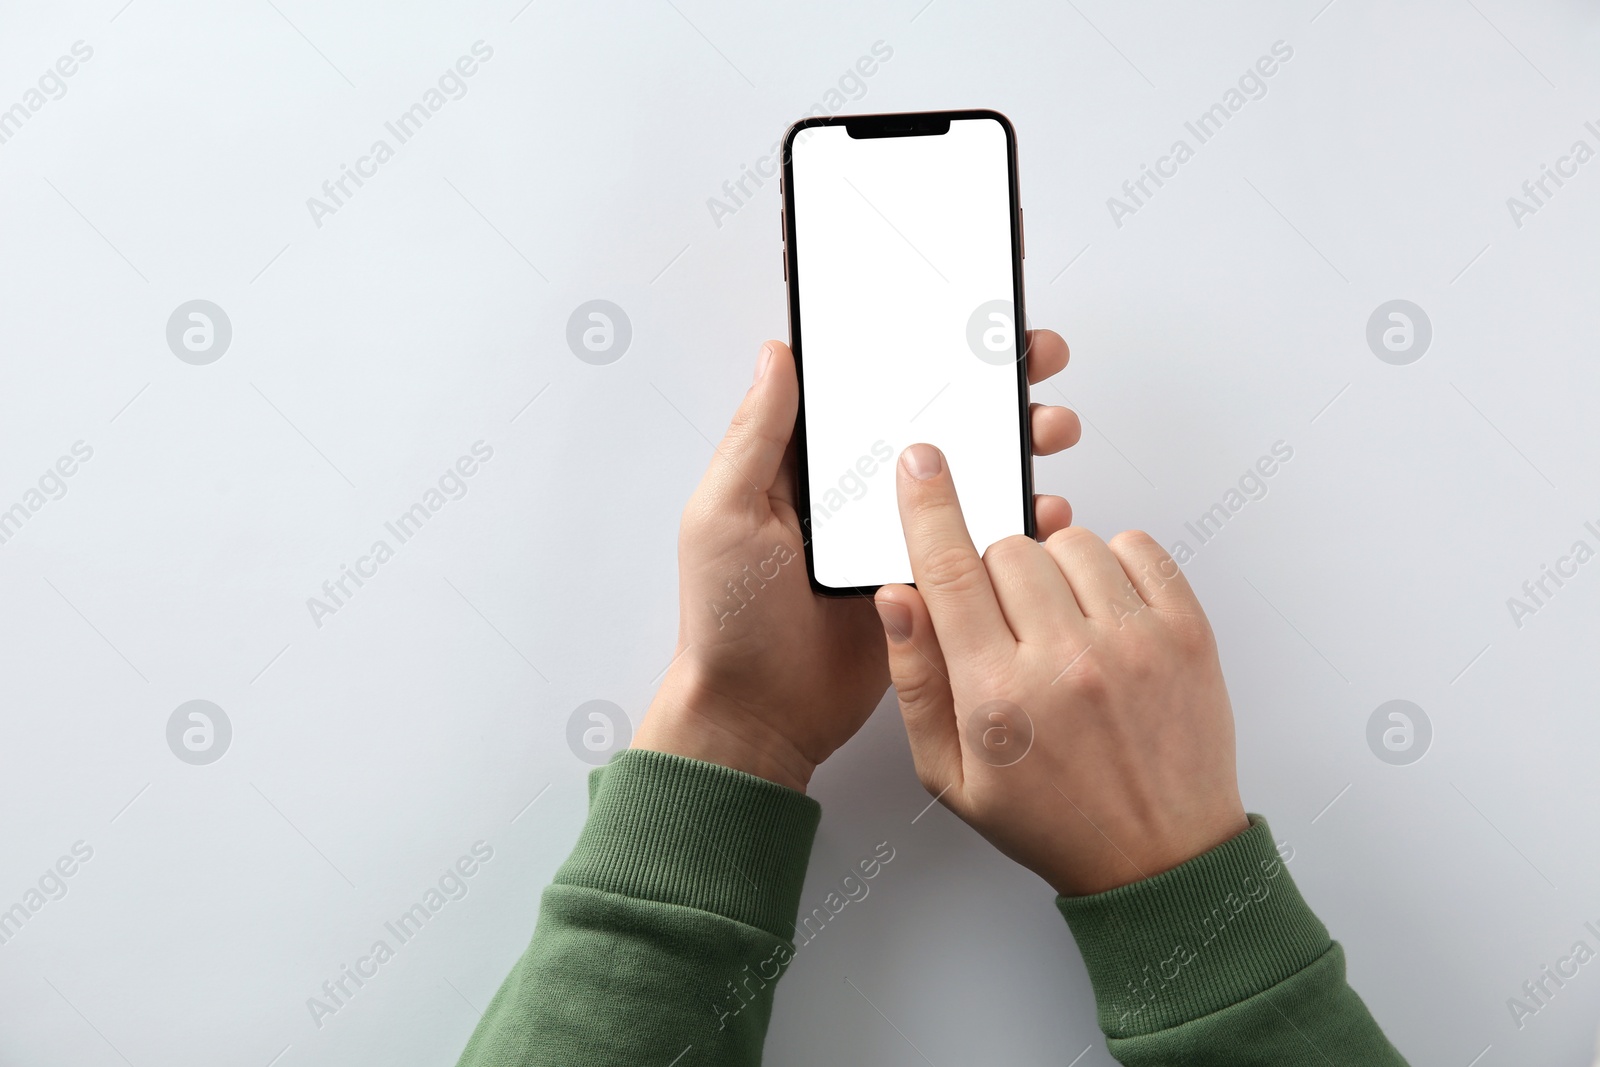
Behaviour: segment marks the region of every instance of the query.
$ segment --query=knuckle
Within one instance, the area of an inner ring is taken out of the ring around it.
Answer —
[[[984,585],[985,573],[982,563],[963,546],[944,546],[933,548],[923,555],[922,578],[926,583],[947,593],[959,595],[975,592]]]
[[[1081,657],[1071,670],[1069,676],[1073,690],[1078,697],[1092,703],[1101,703],[1108,699],[1111,693],[1111,680],[1105,664],[1090,653]]]
[[[897,696],[903,712],[914,714],[923,708],[930,696],[930,674],[920,670],[913,669],[905,672],[894,672],[893,681]],[[920,658],[920,654],[912,650],[910,655]]]
[[[775,448],[781,449],[787,446],[787,437],[776,432],[759,408],[752,404],[744,403],[735,413],[730,422],[725,441],[732,456],[736,457]]]
[[[739,405],[730,420],[725,437],[729,443],[739,443],[748,439],[754,431],[756,422],[755,413],[749,403]]]
[[[1171,603],[1173,594],[1181,594],[1186,588],[1181,568],[1163,546],[1144,531],[1133,530],[1120,533],[1109,542],[1110,546],[1128,568],[1134,572],[1144,588],[1153,593],[1167,598],[1165,603]]]
[[[1115,549],[1119,548],[1143,552],[1153,549],[1159,552],[1164,552],[1152,536],[1143,530],[1127,530],[1119,533],[1110,540],[1109,545]]]
[[[1069,551],[1075,551],[1082,546],[1099,542],[1098,536],[1084,527],[1078,526],[1069,526],[1055,532],[1047,540],[1046,544],[1052,548]]]
[[[1010,552],[1030,552],[1037,547],[1037,542],[1032,538],[1024,534],[1015,534],[1007,536],[996,542],[992,547],[1001,549]]]
[[[1018,534],[1008,536],[992,544],[984,554],[983,559],[986,564],[992,564],[996,562],[1009,562],[1024,559],[1027,554],[1037,550],[1038,543],[1025,535]]]

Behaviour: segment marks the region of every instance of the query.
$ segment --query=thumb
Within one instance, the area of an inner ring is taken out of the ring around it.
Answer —
[[[926,603],[915,587],[890,584],[879,589],[874,599],[885,628],[890,671],[905,724],[918,778],[929,792],[944,798],[949,806],[960,796],[963,779],[961,748],[947,668]]]
[[[737,410],[700,486],[715,501],[725,504],[765,498],[774,485],[794,428],[798,406],[798,387],[793,357],[787,345],[777,341],[766,341],[758,358],[754,381]]]

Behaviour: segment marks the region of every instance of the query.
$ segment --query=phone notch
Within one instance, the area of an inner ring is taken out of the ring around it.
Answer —
[[[913,113],[864,117],[845,119],[845,124],[849,137],[854,139],[914,136],[935,136],[948,134],[952,119],[947,115]]]

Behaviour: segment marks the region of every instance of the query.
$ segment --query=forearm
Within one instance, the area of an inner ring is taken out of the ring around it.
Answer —
[[[578,844],[545,892],[533,941],[491,1003],[460,1060],[462,1067],[502,1067],[667,1062],[693,1047],[685,1063],[742,1067],[759,1064],[777,979],[793,953],[793,922],[820,808],[799,793],[736,771],[656,752],[627,751],[591,778],[591,812]]]
[[[1275,849],[1265,822],[1253,816],[1251,830],[1167,873],[1102,894],[1057,900],[1083,952],[1096,994],[1100,1023],[1113,1056],[1131,1067],[1149,1067],[1180,1062],[1189,1067],[1325,1067],[1328,1062],[1403,1067],[1404,1063],[1345,979],[1343,953],[1301,897]]]

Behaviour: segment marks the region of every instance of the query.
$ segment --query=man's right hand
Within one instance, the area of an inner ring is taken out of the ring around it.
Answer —
[[[1246,830],[1248,824],[1237,787],[1232,714],[1210,626],[1183,573],[1167,553],[1144,532],[1123,533],[1108,543],[1078,526],[1060,530],[1042,544],[1021,535],[997,542],[980,559],[968,534],[949,469],[938,449],[922,443],[905,450],[897,467],[899,504],[916,586],[884,586],[875,597],[888,639],[889,662],[921,782],[1008,856],[1039,874],[1063,896],[1087,895],[1143,879],[1179,865]]]

